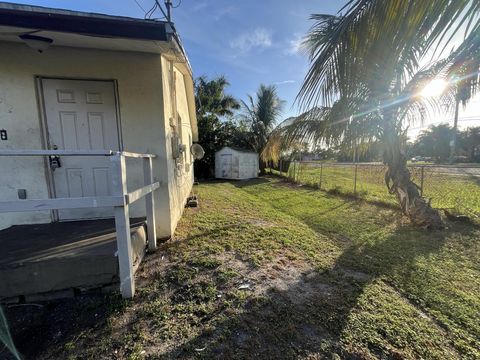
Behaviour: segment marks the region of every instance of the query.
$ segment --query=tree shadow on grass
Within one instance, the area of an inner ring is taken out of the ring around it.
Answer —
[[[343,344],[345,334],[348,330],[349,316],[357,310],[358,303],[366,288],[397,274],[415,271],[415,261],[420,257],[426,257],[439,251],[450,236],[456,233],[467,234],[473,230],[468,227],[457,227],[443,232],[420,231],[409,228],[400,228],[385,240],[372,243],[352,244],[338,257],[333,267],[323,272],[312,271],[304,273],[284,288],[272,288],[263,295],[249,299],[236,316],[225,316],[212,321],[207,329],[191,340],[158,357],[174,359],[181,358],[215,358],[244,359],[248,358],[277,359],[295,358],[313,355],[330,358],[334,353],[345,359],[360,359],[363,355]],[[373,342],[367,345],[368,351],[378,357],[391,358],[401,357],[401,346],[395,350],[396,345],[388,342],[388,336],[384,336],[383,344]],[[434,340],[428,338],[428,334],[424,334],[425,344],[407,344],[418,356],[427,354],[428,348],[422,346]],[[361,331],[376,331],[369,328]],[[416,326],[405,323],[405,327]],[[383,334],[373,334],[382,338]],[[414,329],[421,334],[422,330]]]
[[[241,188],[256,185],[262,184],[270,182],[267,177],[257,177],[259,178],[245,179],[234,180],[232,179],[209,179],[201,181],[200,184],[217,184],[228,183],[233,185],[238,188]]]
[[[121,313],[129,303],[118,294],[102,294],[98,292],[79,296],[73,298],[54,300],[32,304],[6,305],[4,309],[7,317],[13,339],[18,351],[24,359],[55,358],[65,358],[62,354],[68,347],[70,342],[74,342],[86,331],[108,327],[106,319]],[[2,354],[0,350],[0,358],[4,359]]]
[[[185,325],[185,329],[195,329],[198,334],[186,342],[183,335],[177,337],[174,346],[158,354],[147,347],[147,359],[217,358],[221,359],[272,358],[284,359],[310,356],[331,357],[333,353],[347,359],[356,359],[364,357],[358,351],[345,345],[345,337],[351,330],[351,317],[369,288],[399,274],[405,277],[414,272],[417,259],[437,253],[453,235],[469,235],[476,228],[452,224],[450,229],[443,232],[423,231],[409,227],[400,227],[385,240],[357,243],[350,240],[331,267],[320,271],[306,270],[291,280],[282,282],[257,296],[252,296],[245,302],[237,302],[226,294],[219,298],[213,293],[216,310],[197,317]],[[20,307],[9,309],[9,316],[16,344],[26,359],[51,358],[66,358],[70,347],[78,343],[75,353],[80,358],[108,358],[119,348],[118,359],[135,354],[136,346],[143,347],[141,331],[152,334],[153,348],[163,341],[164,331],[162,326],[138,329],[139,324],[150,326],[142,320],[144,306],[154,304],[160,295],[158,291],[145,292],[140,288],[134,301],[124,301],[117,295],[95,295],[49,303],[35,312],[28,312]],[[173,304],[185,305],[197,283],[173,286],[158,279],[158,285],[167,286]],[[181,274],[208,276],[217,288],[221,288],[215,269],[195,264],[181,263]],[[402,356],[391,351],[396,345],[382,346],[376,341],[386,335],[376,332],[373,342],[367,345],[370,352],[378,357],[397,358]],[[113,339],[108,319],[115,316],[122,317],[122,311],[130,304],[134,306],[120,328],[125,334]],[[174,266],[161,265],[160,257],[155,255],[146,259],[144,268],[149,267],[168,277],[173,273]],[[277,275],[281,276],[293,265],[278,262],[275,267],[279,268]],[[253,289],[267,286],[276,279],[265,279],[252,284]],[[239,290],[237,283],[229,285],[238,293],[248,295],[251,290]],[[162,321],[161,304],[151,312]],[[414,354],[421,356],[422,344],[415,344]],[[195,307],[201,310],[205,300],[199,297]],[[190,318],[186,312],[179,321],[179,327]],[[156,280],[149,276],[144,278],[150,286]],[[374,328],[359,329],[366,332],[378,331]],[[313,228],[314,218],[306,223]],[[87,340],[83,341],[85,332],[89,334]],[[431,341],[425,334],[424,341]],[[404,327],[413,326],[407,323]]]
[[[259,178],[240,180],[230,182],[237,188],[242,188],[252,186],[268,183],[271,181],[268,178],[264,177],[257,177]]]

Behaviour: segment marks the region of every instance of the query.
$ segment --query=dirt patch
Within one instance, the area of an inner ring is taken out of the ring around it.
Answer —
[[[372,276],[363,272],[344,268],[342,267],[337,267],[336,266],[335,271],[341,275],[347,278],[350,278],[360,282],[366,282],[371,280]]]
[[[159,356],[163,358],[185,358],[185,350],[189,354],[186,358],[194,355],[225,358],[235,357],[230,351],[238,348],[245,356],[255,354],[254,348],[261,348],[260,357],[281,356],[283,350],[277,347],[278,343],[288,344],[287,336],[295,336],[299,345],[313,350],[325,337],[325,332],[319,324],[312,323],[309,316],[319,303],[336,302],[333,285],[305,261],[296,261],[281,255],[258,267],[232,251],[205,257],[194,257],[186,262],[172,252],[175,247],[184,245],[184,241],[172,240],[161,245],[159,251],[146,257],[143,265],[137,274],[137,295],[133,302],[123,300],[117,295],[92,294],[67,300],[45,303],[40,307],[6,309],[17,346],[26,359],[38,359],[94,356],[100,359],[120,359],[137,356]],[[270,339],[270,335],[259,337],[254,330],[268,331],[268,322],[274,327],[285,321],[285,327],[292,327],[289,334],[282,328],[281,340]],[[227,336],[228,347],[218,339]]]
[[[263,228],[267,228],[276,226],[277,225],[273,223],[266,220],[258,219],[251,219],[247,220],[247,222],[255,226],[261,227]]]
[[[296,305],[306,303],[308,299],[314,296],[323,296],[327,297],[331,295],[332,285],[318,279],[322,276],[312,266],[305,262],[301,261],[293,261],[283,257],[276,258],[275,260],[259,268],[250,266],[232,254],[224,254],[219,258],[227,268],[234,269],[239,275],[237,280],[234,285],[240,290],[245,291],[256,297],[267,297],[272,293],[278,294],[280,293],[289,301]]]

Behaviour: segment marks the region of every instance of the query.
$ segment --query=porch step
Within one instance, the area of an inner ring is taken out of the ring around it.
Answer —
[[[19,225],[0,231],[0,245],[2,249],[0,264],[0,301],[10,298],[46,293],[75,288],[90,288],[118,282],[118,266],[114,219],[102,220],[74,221],[35,225]],[[131,219],[131,226],[133,257],[133,262],[138,266],[145,252],[146,244],[146,228],[144,219]]]

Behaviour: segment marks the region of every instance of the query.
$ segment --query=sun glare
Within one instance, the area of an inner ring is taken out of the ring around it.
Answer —
[[[433,97],[441,95],[445,90],[448,84],[444,79],[434,79],[424,87],[420,94],[423,97]]]

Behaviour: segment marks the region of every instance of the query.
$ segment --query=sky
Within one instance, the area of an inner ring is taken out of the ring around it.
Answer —
[[[205,75],[210,78],[224,74],[230,83],[227,92],[239,99],[246,99],[247,94],[253,95],[261,84],[276,85],[280,96],[285,102],[283,118],[299,114],[294,102],[308,68],[307,58],[299,49],[300,42],[313,23],[309,18],[312,13],[333,14],[338,12],[346,1],[342,0],[189,0],[172,0],[174,5],[179,7],[172,10],[174,23],[189,57],[195,77]],[[143,18],[145,14],[154,4],[154,0],[24,0],[20,3],[67,9]],[[478,96],[465,108],[460,111],[459,127],[480,126],[480,96]],[[413,138],[428,125],[446,122],[452,123],[453,114],[426,119],[425,124],[412,126],[409,131],[409,136]],[[162,17],[161,13],[157,11],[153,17]]]

